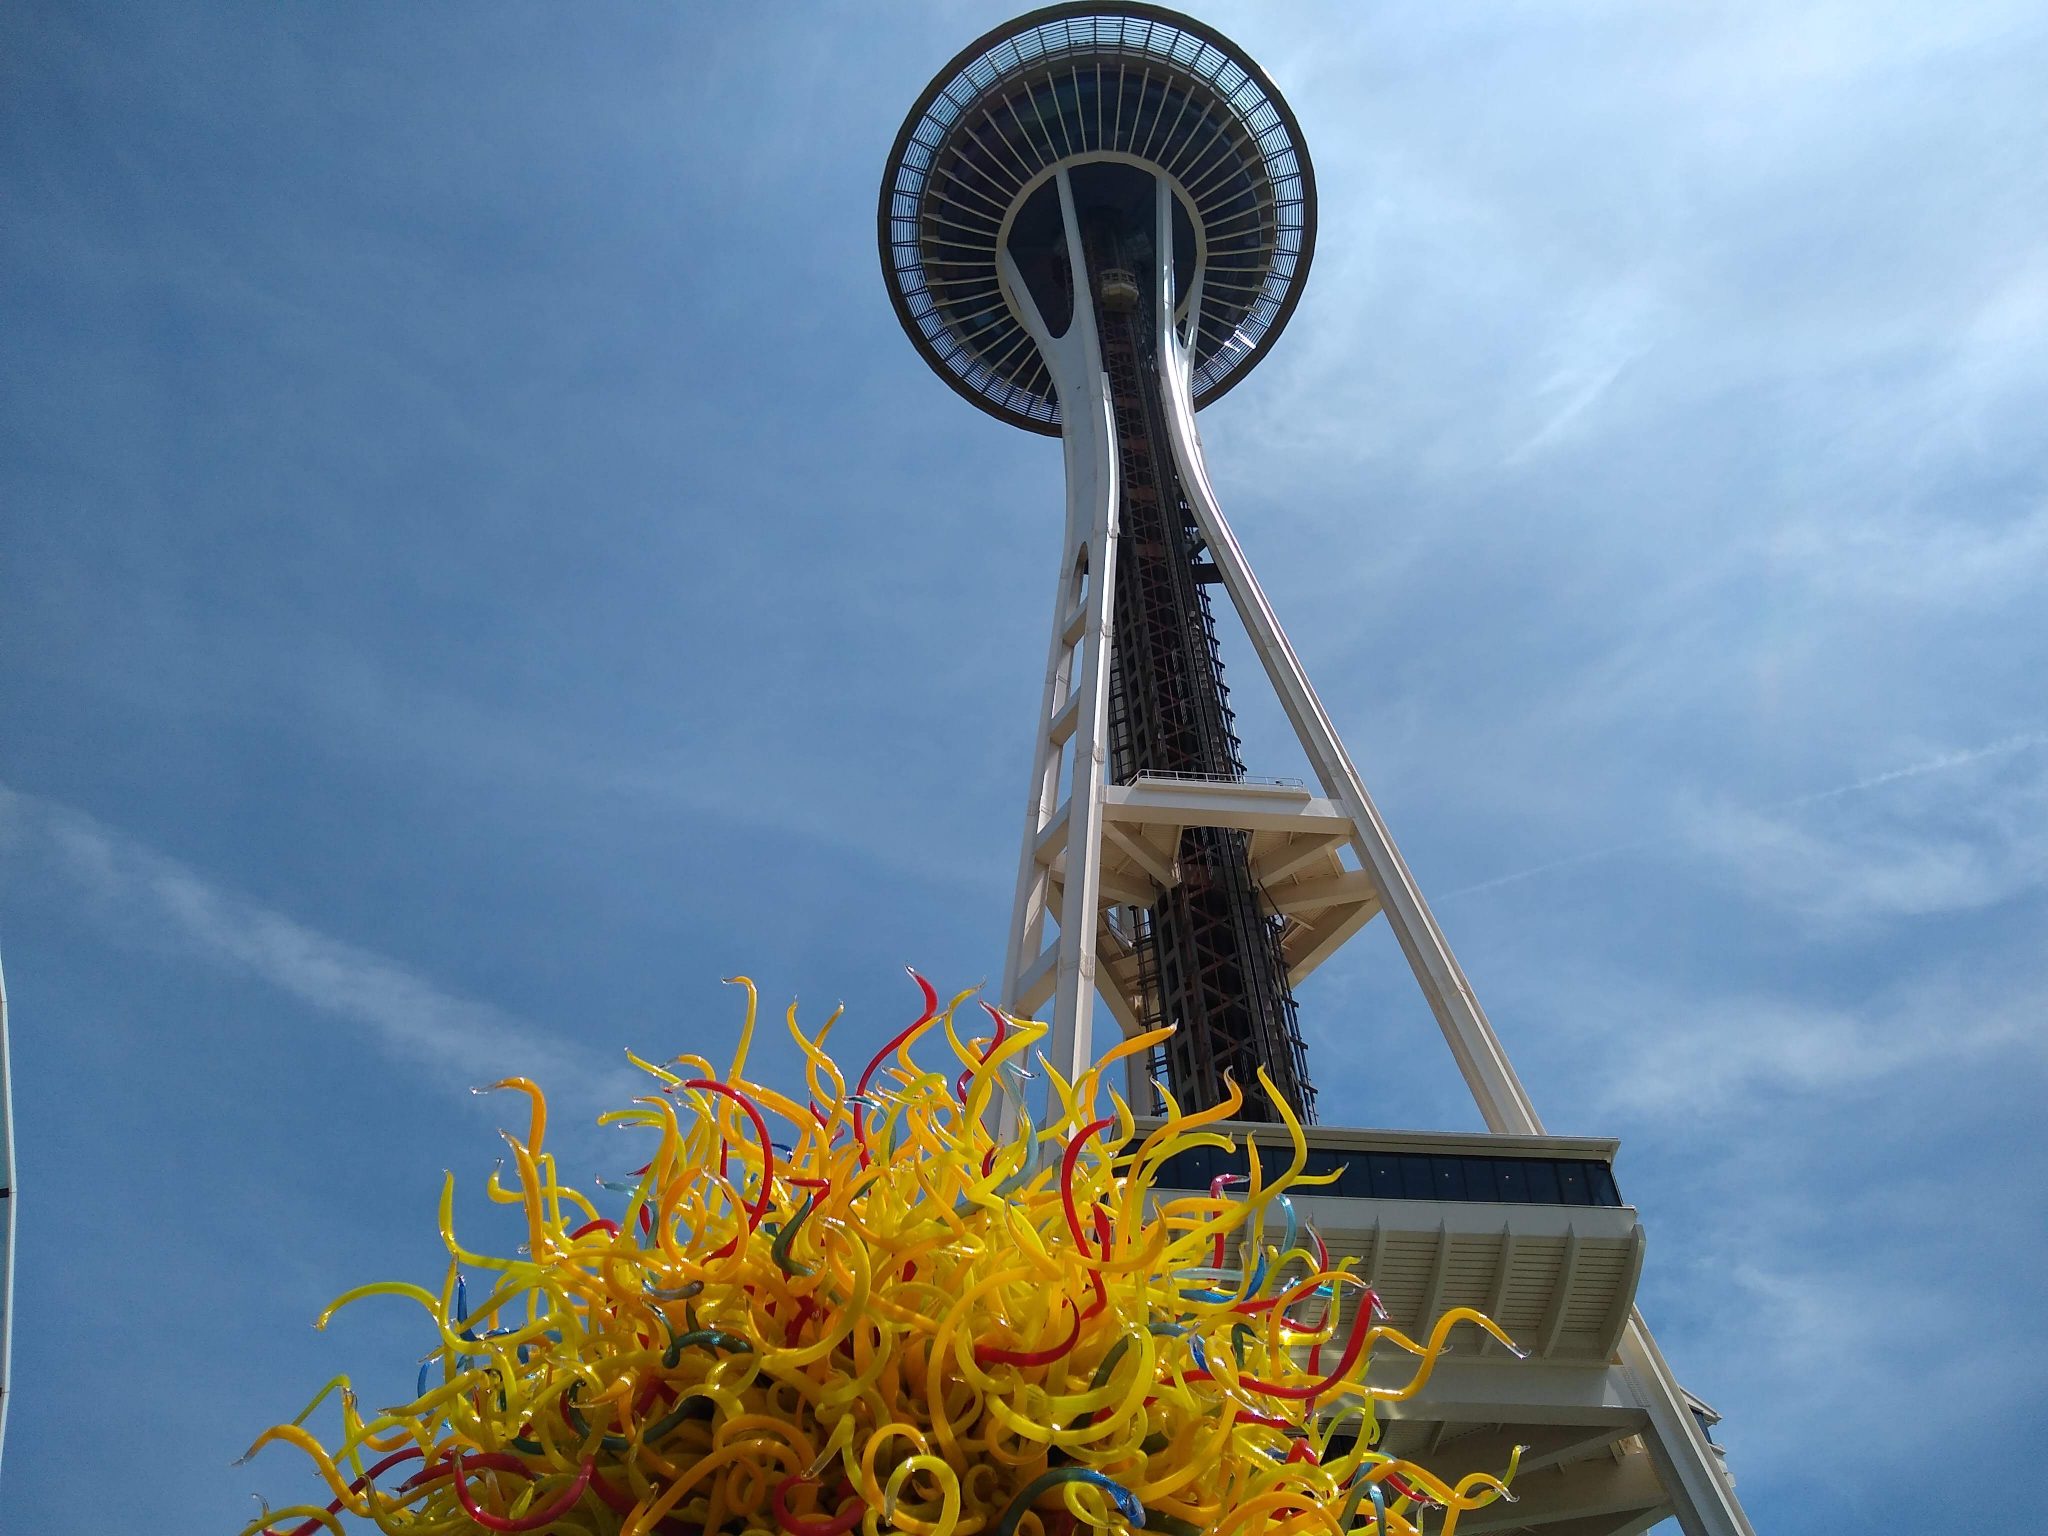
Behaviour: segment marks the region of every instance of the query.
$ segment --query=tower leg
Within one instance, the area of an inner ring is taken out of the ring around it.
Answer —
[[[1100,870],[1108,693],[1118,514],[1117,447],[1092,306],[1078,299],[1065,333],[1053,338],[1007,250],[1002,256],[1003,280],[1053,372],[1061,400],[1067,489],[1067,516],[1047,670],[1002,988],[1002,1007],[1026,1015],[1052,1001],[1052,1033],[1044,1048],[1047,1059],[1070,1079],[1091,1064]],[[1057,172],[1071,273],[1086,273],[1070,181],[1065,170]],[[1048,914],[1060,931],[1049,945],[1044,932]]]
[[[1189,362],[1184,345],[1161,347],[1162,389],[1176,464],[1224,585],[1326,796],[1347,814],[1353,826],[1352,846],[1455,1058],[1490,1131],[1540,1136],[1544,1130],[1535,1109],[1382,819],[1217,503],[1202,456],[1188,383]],[[1619,1347],[1620,1359],[1638,1385],[1650,1422],[1649,1442],[1660,1476],[1687,1536],[1754,1536],[1726,1474],[1641,1316],[1634,1310]]]

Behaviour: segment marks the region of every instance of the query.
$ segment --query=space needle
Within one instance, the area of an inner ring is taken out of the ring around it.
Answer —
[[[1626,1536],[1674,1516],[1689,1536],[1752,1532],[1711,1431],[1718,1416],[1679,1385],[1634,1304],[1646,1235],[1613,1178],[1614,1140],[1548,1135],[1217,503],[1195,413],[1242,382],[1280,337],[1302,294],[1316,241],[1316,184],[1301,126],[1265,70],[1217,30],[1163,6],[1056,4],[998,26],[947,61],[913,104],[888,156],[876,220],[883,276],[904,332],[939,377],[981,411],[1061,442],[1066,498],[1001,994],[1007,1010],[1051,1019],[1047,1058],[1069,1078],[1095,1060],[1098,1004],[1126,1037],[1169,1023],[1177,1029],[1158,1060],[1132,1062],[1130,1102],[1152,1107],[1154,1075],[1188,1108],[1216,1104],[1232,1079],[1247,1092],[1238,1138],[1278,1146],[1260,1072],[1305,1119],[1317,1119],[1294,993],[1301,981],[1376,917],[1390,928],[1488,1127],[1473,1134],[1315,1126],[1310,1170],[1343,1173],[1302,1211],[1376,1288],[1396,1324],[1413,1332],[1457,1304],[1485,1310],[1532,1349],[1526,1362],[1484,1349],[1444,1369],[1385,1425],[1382,1445],[1455,1477],[1523,1452],[1516,1502],[1466,1516],[1460,1531]],[[1211,594],[1229,601],[1312,770],[1314,783],[1248,774],[1226,684]],[[1177,1156],[1161,1185],[1200,1190],[1242,1168],[1244,1153],[1199,1146]]]
[[[1217,33],[1164,12],[1061,7],[1028,16],[970,46],[934,80],[905,121],[884,180],[878,226],[890,294],[908,334],[942,379],[998,419],[1062,439],[1067,475],[1066,534],[1005,989],[1020,1008],[1054,1002],[1054,1055],[1088,1058],[1098,901],[1132,894],[1107,946],[1146,969],[1153,1012],[1180,1024],[1166,1062],[1172,1081],[1203,1103],[1226,1072],[1247,1088],[1250,1115],[1267,1120],[1257,1068],[1306,1116],[1314,1112],[1280,927],[1261,905],[1243,828],[1195,827],[1164,856],[1180,873],[1154,893],[1078,857],[1062,869],[1040,856],[1045,838],[1092,848],[1114,822],[1100,792],[1106,782],[1224,786],[1246,779],[1216,640],[1209,588],[1221,575],[1194,506],[1208,492],[1192,413],[1242,380],[1280,334],[1301,293],[1314,243],[1314,175],[1294,116],[1263,74]],[[1073,943],[1049,950],[1042,941],[1048,917]]]

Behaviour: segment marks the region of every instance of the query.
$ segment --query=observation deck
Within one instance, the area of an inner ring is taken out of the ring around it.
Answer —
[[[1314,246],[1316,205],[1312,165],[1294,115],[1262,69],[1221,33],[1163,6],[1062,3],[1018,17],[972,43],[944,67],[913,105],[891,150],[881,189],[877,229],[882,265],[897,316],[922,356],[955,390],[1000,420],[1051,436],[1061,432],[1060,404],[1050,370],[1026,330],[999,259],[1008,249],[1047,315],[1071,310],[1076,283],[1059,248],[1054,173],[1062,167],[1121,166],[1164,179],[1175,194],[1175,328],[1192,345],[1192,395],[1198,408],[1234,387],[1277,337],[1299,298]]]
[[[1425,1332],[1445,1309],[1469,1305],[1494,1318],[1541,1362],[1604,1365],[1617,1348],[1634,1299],[1644,1241],[1637,1213],[1620,1198],[1610,1164],[1619,1144],[1608,1139],[1378,1131],[1308,1126],[1308,1175],[1340,1174],[1334,1183],[1298,1190],[1293,1204],[1325,1237],[1333,1259],[1349,1257],[1378,1292],[1391,1322],[1409,1332]],[[1154,1187],[1162,1193],[1207,1191],[1213,1178],[1245,1172],[1244,1140],[1256,1140],[1267,1177],[1288,1163],[1291,1149],[1277,1126],[1239,1122],[1217,1127],[1241,1142],[1236,1154],[1203,1145],[1176,1154],[1161,1167]]]
[[[1450,1307],[1472,1306],[1502,1324],[1529,1356],[1520,1362],[1475,1330],[1460,1329],[1449,1355],[1416,1398],[1382,1405],[1382,1450],[1414,1458],[1451,1481],[1473,1471],[1499,1472],[1516,1446],[1524,1447],[1516,1501],[1467,1514],[1459,1531],[1539,1536],[1633,1536],[1674,1512],[1646,1438],[1650,1423],[1641,1381],[1624,1363],[1623,1342],[1643,1259],[1644,1241],[1636,1210],[1623,1202],[1611,1170],[1618,1143],[1604,1138],[1363,1130],[1309,1126],[1307,1173],[1343,1172],[1334,1183],[1294,1193],[1294,1208],[1326,1241],[1332,1260],[1349,1259],[1380,1296],[1388,1322],[1417,1337]],[[1166,1159],[1152,1188],[1160,1200],[1209,1191],[1212,1179],[1246,1171],[1245,1142],[1256,1141],[1267,1178],[1290,1162],[1291,1150],[1280,1126],[1227,1121],[1214,1127],[1237,1142],[1238,1151],[1196,1146]],[[1390,1347],[1374,1364],[1374,1385],[1398,1386],[1412,1370],[1412,1360]],[[1714,1410],[1686,1393],[1682,1401],[1711,1445]],[[1159,1123],[1140,1116],[1141,1135]]]

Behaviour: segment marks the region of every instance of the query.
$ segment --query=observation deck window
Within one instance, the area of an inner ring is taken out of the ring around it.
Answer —
[[[1342,1170],[1334,1184],[1302,1191],[1303,1197],[1617,1207],[1624,1205],[1609,1164],[1596,1158],[1311,1147],[1305,1171],[1313,1175]],[[1243,1153],[1200,1147],[1183,1150],[1165,1161],[1154,1183],[1161,1190],[1206,1191],[1214,1177],[1245,1173],[1248,1164]],[[1268,1179],[1287,1162],[1286,1150],[1261,1143],[1261,1168]]]

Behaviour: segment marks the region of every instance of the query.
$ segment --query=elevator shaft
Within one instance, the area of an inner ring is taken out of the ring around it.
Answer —
[[[1151,252],[1101,231],[1090,231],[1088,293],[1094,297],[1116,436],[1121,491],[1108,712],[1110,775],[1125,785],[1146,774],[1231,782],[1245,777],[1205,579],[1213,571],[1169,447],[1160,390]],[[1166,1081],[1184,1109],[1208,1107],[1227,1097],[1226,1076],[1245,1093],[1241,1118],[1270,1121],[1279,1117],[1258,1076],[1261,1068],[1302,1120],[1314,1121],[1314,1102],[1276,918],[1266,907],[1252,875],[1247,834],[1230,828],[1184,830],[1178,850],[1179,880],[1150,907],[1126,909],[1125,918],[1139,951],[1149,1027],[1170,1023],[1178,1027],[1162,1052]]]

